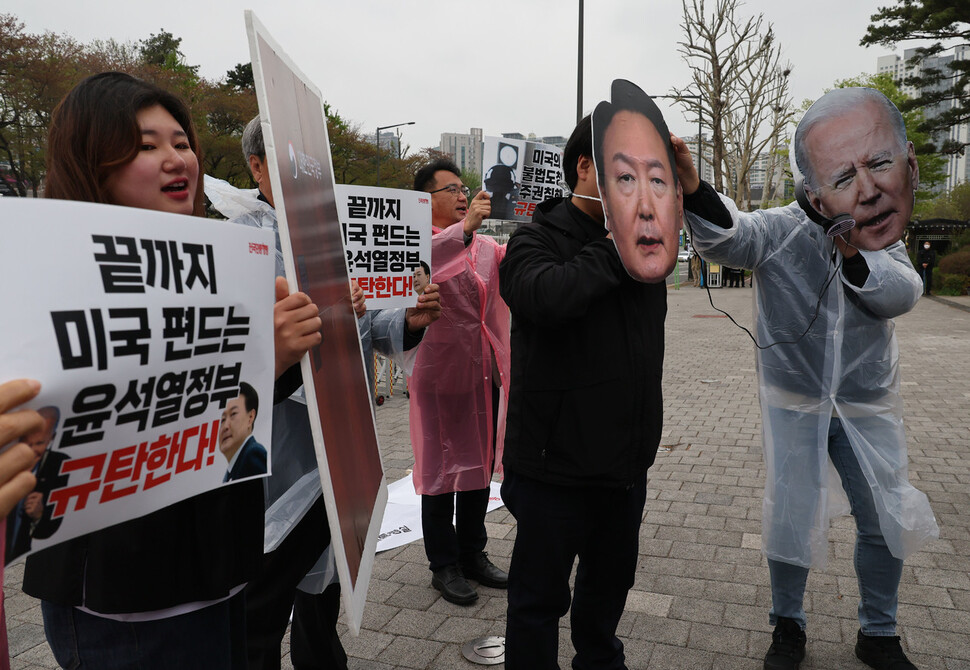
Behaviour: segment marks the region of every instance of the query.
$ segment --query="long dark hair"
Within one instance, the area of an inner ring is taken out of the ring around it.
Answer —
[[[108,177],[113,171],[135,159],[141,144],[141,133],[136,119],[138,111],[158,104],[167,110],[186,132],[189,144],[200,164],[193,214],[201,215],[203,211],[203,183],[202,158],[194,125],[188,108],[180,98],[150,83],[121,72],[106,72],[88,77],[72,89],[54,110],[48,136],[45,196],[51,198],[103,203],[112,203],[105,185]]]

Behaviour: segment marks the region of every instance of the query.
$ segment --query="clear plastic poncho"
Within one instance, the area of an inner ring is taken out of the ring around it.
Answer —
[[[827,453],[829,420],[839,417],[866,478],[871,486],[882,532],[894,557],[905,559],[940,533],[926,495],[910,485],[899,378],[899,357],[892,318],[911,310],[918,300],[923,288],[901,242],[883,251],[862,251],[870,273],[863,287],[852,286],[839,271],[822,297],[817,318],[801,341],[756,351],[763,422],[764,457],[767,469],[763,507],[763,548],[768,558],[803,566],[824,566],[827,555],[827,534],[831,517],[849,511],[846,497]],[[723,229],[688,213],[692,242],[704,259],[727,266],[754,270],[754,314],[758,344],[797,340],[811,321],[820,292],[841,258],[821,227],[810,220],[797,205],[740,214],[732,201],[720,196],[735,222],[731,229]]]
[[[304,390],[302,386],[288,398],[273,406],[272,455],[273,472],[265,479],[266,507],[264,526],[264,553],[272,552],[303,517],[322,492]],[[205,175],[205,192],[216,209],[235,223],[273,230],[276,234],[276,276],[285,276],[284,266],[275,210],[267,203],[258,199],[258,189],[240,190],[224,181]],[[392,358],[409,373],[419,346],[407,352],[402,349],[406,310],[402,309],[370,310],[357,320],[365,361],[372,361],[374,349]],[[320,593],[334,578],[332,552],[329,547],[299,588],[310,593]],[[373,365],[367,365],[368,385],[373,388]]]

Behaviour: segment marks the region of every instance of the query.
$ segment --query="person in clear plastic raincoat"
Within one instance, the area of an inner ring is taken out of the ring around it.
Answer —
[[[294,664],[327,667],[346,667],[346,657],[336,631],[340,592],[329,539],[328,524],[303,386],[287,397],[277,398],[273,410],[273,473],[265,480],[266,506],[263,568],[258,578],[247,586],[247,648],[250,668],[279,668],[281,643],[292,609],[291,653]],[[243,135],[243,149],[260,189],[240,190],[220,180],[205,176],[205,192],[215,208],[235,223],[274,230],[276,234],[276,277],[286,276],[259,117],[252,120]],[[409,370],[424,332],[423,323],[440,315],[436,287],[432,287],[433,305],[423,311],[402,309],[364,310],[363,292],[354,284],[354,303],[365,361],[372,361],[375,349]],[[373,365],[367,366],[369,388],[373,388]]]
[[[807,203],[827,220],[846,213],[857,222],[848,233],[831,237],[798,204],[746,214],[698,178],[689,150],[681,140],[674,141],[693,244],[705,261],[753,270],[764,449],[767,471],[763,509],[763,547],[770,566],[773,605],[768,619],[776,628],[765,668],[794,668],[804,655],[806,619],[802,601],[809,566],[824,567],[830,517],[843,512],[846,493],[858,526],[855,561],[861,595],[857,655],[873,667],[902,655],[895,632],[898,588],[904,559],[938,536],[938,527],[926,496],[909,483],[899,376],[899,357],[892,318],[910,311],[919,299],[922,286],[900,239],[913,207],[919,172],[912,143],[907,142],[902,117],[889,99],[873,89],[834,89],[818,100],[802,118],[795,135],[792,168],[797,178],[803,176]]]
[[[465,581],[468,577],[492,587],[505,587],[508,575],[490,562],[484,552],[487,539],[484,521],[493,466],[500,463],[510,363],[509,350],[510,311],[499,294],[498,267],[505,249],[489,237],[475,232],[490,212],[488,192],[480,192],[469,204],[467,188],[461,182],[459,169],[447,158],[426,166],[417,172],[413,188],[429,192],[432,200],[432,280],[440,286],[442,318],[429,327],[417,356],[410,382],[410,431],[415,460],[413,479],[416,492],[422,496],[422,524],[433,584],[449,601],[468,606],[477,599],[477,592]],[[455,512],[457,528],[451,524]]]

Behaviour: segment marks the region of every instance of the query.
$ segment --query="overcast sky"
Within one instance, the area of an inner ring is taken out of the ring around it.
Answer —
[[[55,31],[88,43],[94,39],[141,40],[164,29],[183,39],[181,47],[188,63],[201,65],[201,74],[217,80],[236,64],[250,60],[242,10],[250,7],[285,51],[341,114],[372,134],[375,127],[414,120],[415,125],[403,128],[403,142],[415,149],[438,144],[441,132],[467,132],[470,127],[482,127],[486,136],[512,132],[568,136],[576,120],[577,0],[494,0],[483,2],[428,0],[256,0],[248,4],[219,0],[154,5],[133,0],[0,0],[0,12],[16,14],[30,32]],[[587,112],[608,95],[613,78],[628,78],[655,96],[688,83],[689,71],[677,48],[683,38],[681,3],[673,0],[586,0],[584,108]],[[871,14],[894,0],[814,0],[810,3],[781,3],[774,0],[750,0],[740,5],[740,15],[761,15],[775,27],[785,57],[792,65],[791,83],[796,105],[806,98],[816,98],[837,79],[875,71],[877,57],[894,51],[859,47]],[[684,135],[697,133],[680,110],[663,106],[671,131]],[[896,54],[914,44],[897,45]]]

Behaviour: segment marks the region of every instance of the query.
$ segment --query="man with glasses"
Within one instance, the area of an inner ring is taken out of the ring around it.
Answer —
[[[689,218],[692,244],[707,261],[753,269],[755,277],[758,361],[766,473],[762,543],[769,565],[772,599],[769,621],[776,628],[763,667],[769,670],[795,670],[805,655],[807,622],[802,600],[810,566],[823,567],[828,551],[827,534],[830,517],[843,512],[846,496],[857,525],[855,561],[860,598],[855,654],[870,667],[888,670],[913,669],[896,636],[898,590],[904,560],[939,534],[927,497],[909,483],[899,376],[899,359],[892,318],[911,310],[920,297],[921,283],[900,240],[913,208],[919,173],[913,146],[907,139],[901,114],[884,95],[872,89],[850,88],[832,90],[810,107],[795,132],[792,173],[802,176],[809,205],[830,220],[844,213],[855,220],[855,228],[833,238],[798,205],[744,214],[698,179],[687,145],[676,139],[677,164]]]
[[[439,290],[442,311],[440,320],[428,327],[410,379],[410,434],[415,457],[413,480],[416,492],[421,495],[423,534],[434,586],[450,602],[470,606],[479,596],[466,579],[495,588],[507,587],[507,574],[491,562],[484,551],[487,539],[484,521],[496,452],[500,459],[509,372],[509,311],[499,294],[498,267],[506,249],[487,236],[475,233],[490,213],[489,193],[482,191],[469,204],[469,189],[462,184],[458,167],[446,158],[422,167],[415,176],[414,189],[431,194],[433,236],[431,269]]]

